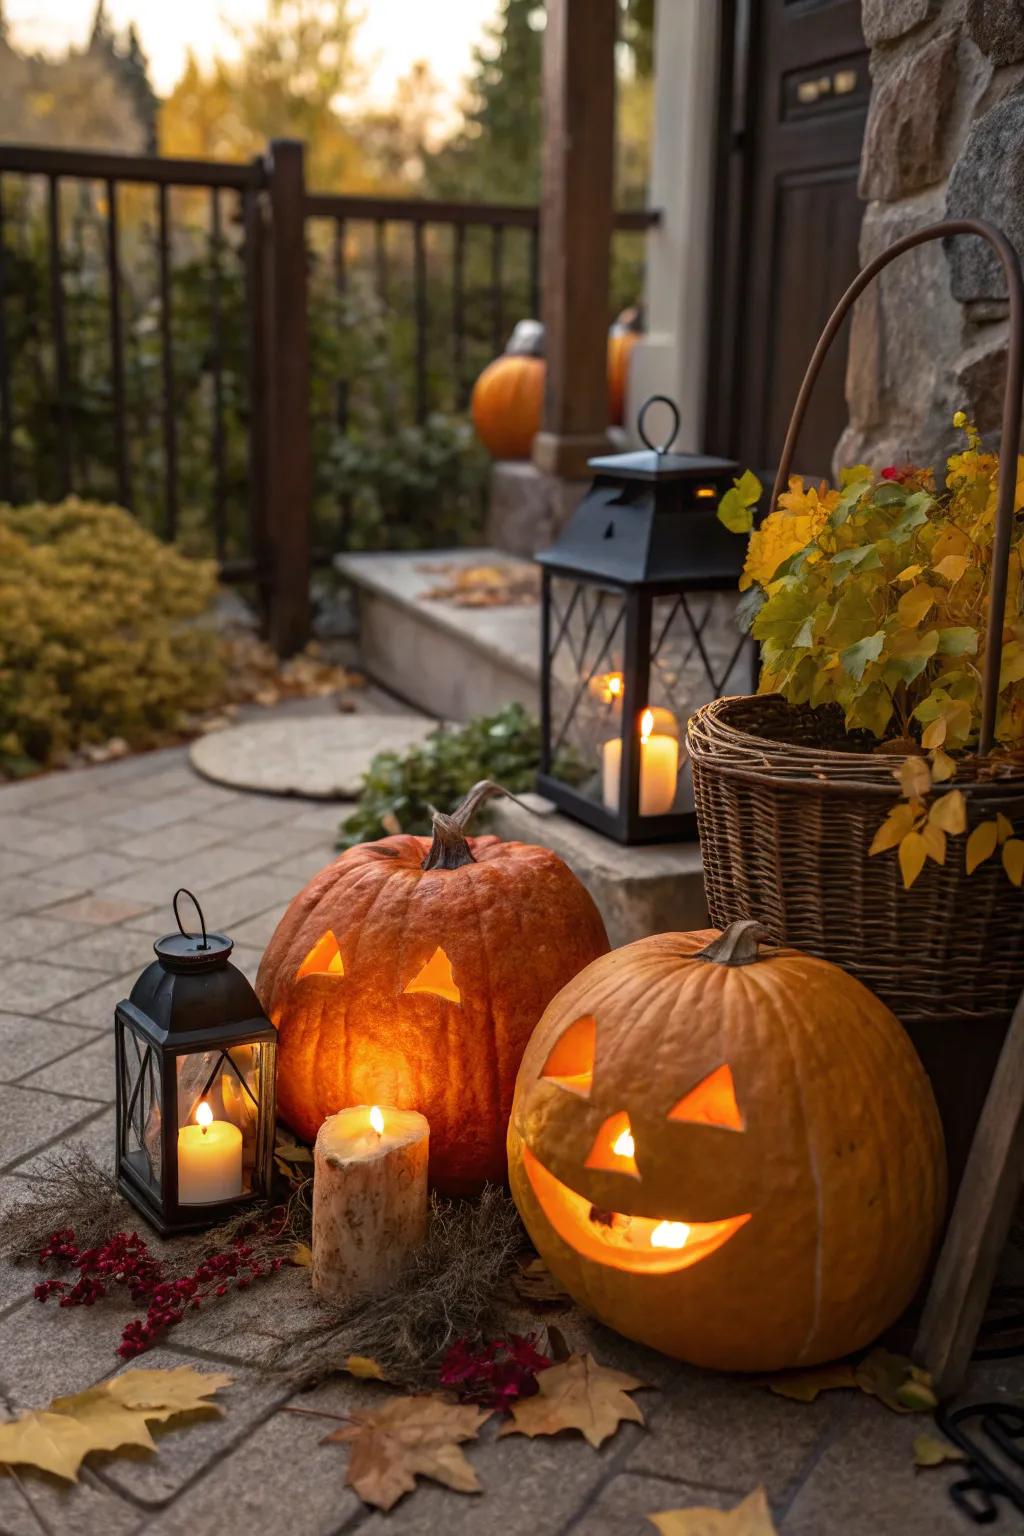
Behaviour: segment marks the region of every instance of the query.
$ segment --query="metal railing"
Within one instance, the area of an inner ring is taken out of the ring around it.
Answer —
[[[533,207],[312,193],[305,187],[302,145],[278,140],[263,158],[241,164],[0,145],[0,499],[25,501],[75,493],[115,500],[135,511],[158,535],[217,557],[226,579],[255,580],[263,592],[275,641],[285,651],[302,642],[307,624],[314,458],[310,394],[310,309],[327,289],[338,302],[330,321],[341,329],[352,323],[345,305],[371,303],[389,317],[389,407],[397,421],[424,422],[432,411],[463,411],[476,373],[503,346],[513,320],[539,312],[539,212]],[[339,364],[329,383],[336,431],[349,431],[361,384]],[[645,211],[618,214],[615,229],[636,240],[657,216]]]

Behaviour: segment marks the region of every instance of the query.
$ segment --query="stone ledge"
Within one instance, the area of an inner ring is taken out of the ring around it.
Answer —
[[[613,948],[657,932],[677,932],[708,926],[700,850],[698,844],[659,844],[636,847],[622,846],[557,811],[549,801],[538,795],[521,796],[522,806],[510,801],[497,801],[492,808],[492,825],[503,838],[547,846],[570,866],[590,892],[603,916]]]

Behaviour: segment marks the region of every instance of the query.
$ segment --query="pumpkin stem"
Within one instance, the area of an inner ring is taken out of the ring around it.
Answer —
[[[741,966],[758,962],[758,942],[767,938],[766,929],[756,920],[747,919],[735,921],[715,939],[697,954],[696,958],[729,966]]]
[[[452,813],[446,815],[431,806],[433,842],[421,866],[423,870],[442,869],[457,869],[475,861],[467,840],[466,831],[473,816],[482,803],[496,795],[503,795],[520,805],[524,804],[500,785],[492,781],[484,780],[475,784]]]

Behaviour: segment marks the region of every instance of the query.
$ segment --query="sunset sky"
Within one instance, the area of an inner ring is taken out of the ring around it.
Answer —
[[[419,59],[427,60],[454,108],[470,61],[471,50],[497,7],[497,0],[363,0],[364,21],[358,37],[358,53],[367,70],[367,95],[380,105],[389,101],[396,81]],[[232,46],[231,24],[244,26],[246,20],[263,14],[263,0],[107,0],[107,11],[117,29],[134,20],[150,62],[152,83],[160,94],[168,93],[180,73],[188,48],[192,48],[201,61],[217,52],[230,53]],[[82,44],[88,37],[95,0],[3,0],[13,42],[17,47],[60,53],[71,43]]]

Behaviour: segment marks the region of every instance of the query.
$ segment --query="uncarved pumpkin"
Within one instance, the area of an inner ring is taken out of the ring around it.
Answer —
[[[433,838],[401,834],[352,848],[314,878],[289,906],[265,952],[257,977],[257,993],[279,1036],[277,1093],[280,1113],[296,1133],[312,1142],[325,1116],[351,1105],[374,1103],[419,1110],[429,1119],[431,1182],[447,1193],[466,1193],[506,1177],[505,1134],[516,1074],[527,1040],[550,1000],[578,971],[609,948],[603,922],[589,894],[562,860],[547,849],[488,836],[468,837],[465,829],[474,809],[496,786],[481,783],[451,816],[435,814]]]
[[[614,425],[622,425],[624,421],[627,384],[631,354],[643,329],[641,310],[635,306],[621,312],[609,329],[607,359],[609,406],[609,422]]]
[[[756,925],[740,922],[727,931],[663,935],[639,941],[593,962],[552,1001],[527,1048],[517,1082],[508,1140],[511,1188],[530,1236],[553,1274],[576,1300],[617,1331],[678,1358],[707,1367],[761,1371],[812,1365],[867,1345],[902,1313],[922,1280],[944,1214],[946,1177],[941,1124],[927,1077],[901,1024],[874,995],[835,966],[790,950],[757,946]]]
[[[471,397],[471,415],[478,437],[495,459],[526,459],[530,457],[533,440],[540,426],[545,382],[545,364],[543,358],[544,336],[542,324],[535,321],[521,321],[515,328],[504,354],[488,365],[477,378]]]

